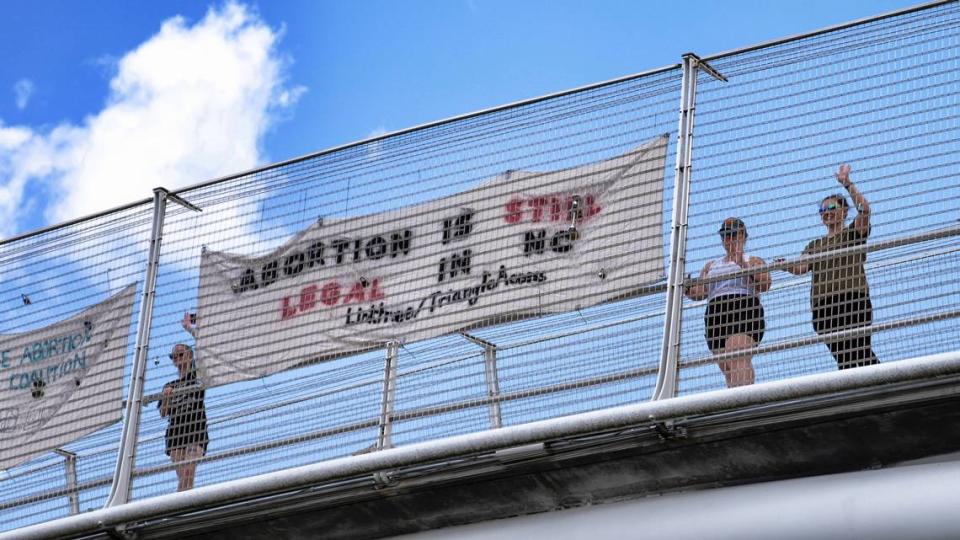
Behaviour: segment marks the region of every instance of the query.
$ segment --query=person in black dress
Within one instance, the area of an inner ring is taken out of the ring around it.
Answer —
[[[193,359],[193,351],[188,344],[176,344],[169,357],[179,373],[179,378],[164,385],[161,399],[158,403],[160,415],[169,420],[165,435],[165,451],[175,465],[178,482],[178,491],[185,491],[193,488],[197,463],[205,454],[208,442],[207,423],[204,402],[205,393],[202,383],[197,377]]]

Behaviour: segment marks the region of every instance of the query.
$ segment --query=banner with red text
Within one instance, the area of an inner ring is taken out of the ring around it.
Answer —
[[[16,334],[0,335],[0,468],[7,469],[44,452],[54,449],[113,423],[121,420],[124,360],[127,350],[135,287],[130,285],[108,299],[67,320],[33,331]]]
[[[663,276],[662,198],[667,136],[659,137],[614,158],[578,167],[547,172],[509,171],[473,189],[429,202],[371,215],[319,221],[268,255],[255,258],[205,249],[202,255],[197,318],[197,365],[207,387],[260,377],[298,365],[376,347],[393,340],[411,342],[470,328],[544,314],[573,310],[624,297]]]

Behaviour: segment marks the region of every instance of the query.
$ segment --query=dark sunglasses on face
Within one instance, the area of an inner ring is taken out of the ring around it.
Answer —
[[[181,351],[181,352],[170,354],[168,355],[171,360],[175,358],[180,358],[186,356],[186,351]]]
[[[839,205],[835,203],[829,203],[829,204],[821,206],[819,209],[819,213],[823,214],[823,213],[834,210],[840,207],[839,206]]]
[[[719,233],[722,239],[723,238],[733,238],[737,236],[739,232],[735,231],[723,231]]]

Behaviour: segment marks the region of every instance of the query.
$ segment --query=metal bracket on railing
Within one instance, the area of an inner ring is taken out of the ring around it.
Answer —
[[[139,535],[136,529],[125,524],[121,524],[111,529],[104,529],[103,532],[112,539],[121,540],[138,540]]]
[[[386,352],[381,410],[379,421],[379,429],[376,450],[381,450],[392,447],[392,418],[394,410],[395,393],[396,389],[397,361],[399,346],[399,341],[391,341],[386,344]]]
[[[390,488],[398,483],[391,471],[378,471],[371,474],[374,481],[375,488],[380,489]]]
[[[167,193],[167,199],[176,203],[183,207],[196,212],[202,212],[201,208],[191,203],[185,199],[173,193]]]
[[[651,431],[652,431],[658,436],[661,441],[666,441],[674,439],[679,439],[686,438],[687,434],[687,429],[682,426],[678,426],[674,420],[669,420],[661,422],[656,422],[649,426]]]
[[[696,67],[716,79],[722,82],[728,82],[728,79],[694,53],[687,53],[684,56],[692,57],[696,63]]]
[[[79,495],[77,487],[77,479],[76,466],[77,454],[59,448],[52,451],[61,456],[65,459],[65,463],[66,487],[67,489],[71,515],[79,514]]]
[[[497,345],[482,339],[460,331],[459,334],[472,343],[484,348],[485,376],[487,387],[487,394],[491,401],[489,405],[490,411],[489,410],[491,427],[496,429],[502,427],[502,412],[501,414],[499,379],[497,367]]]

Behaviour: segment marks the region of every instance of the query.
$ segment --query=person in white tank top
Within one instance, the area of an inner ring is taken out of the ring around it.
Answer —
[[[709,349],[716,355],[754,348],[762,339],[765,328],[763,308],[759,300],[759,294],[770,289],[771,279],[769,272],[759,272],[751,275],[692,285],[685,290],[686,296],[693,300],[710,300],[705,314],[705,335]],[[725,253],[723,257],[706,262],[700,274],[700,279],[739,272],[745,269],[765,265],[764,259],[745,254],[747,235],[746,225],[738,218],[732,217],[724,220],[719,231]],[[728,387],[754,384],[755,374],[752,364],[752,355],[746,354],[717,361]]]

